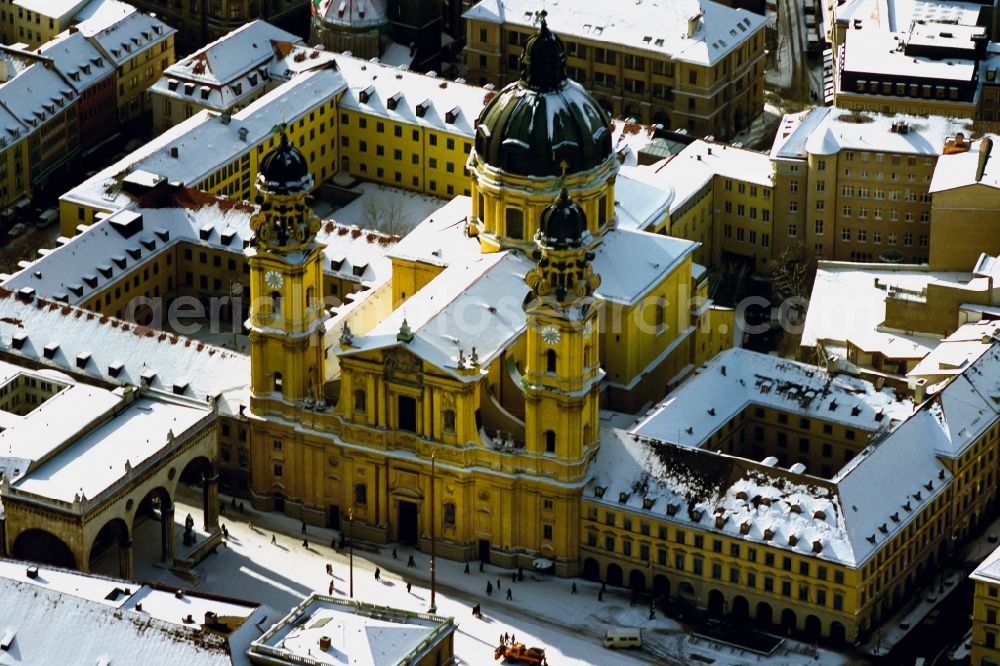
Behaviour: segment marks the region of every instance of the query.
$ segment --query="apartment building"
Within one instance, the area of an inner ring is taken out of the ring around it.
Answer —
[[[930,266],[937,270],[966,270],[978,261],[981,253],[1000,256],[1000,221],[996,212],[1000,209],[1000,169],[996,153],[1000,148],[1000,137],[990,134],[975,141],[953,140],[939,159],[929,189],[932,199],[931,223]]]
[[[89,41],[97,47],[116,69],[118,122],[122,124],[141,120],[150,110],[147,91],[175,61],[174,36],[177,31],[153,15],[137,11],[132,11],[122,15],[111,16],[98,12],[78,23],[76,27]]]
[[[154,133],[159,134],[203,109],[221,113],[235,113],[263,95],[301,73],[330,66],[334,58],[332,53],[305,46],[299,37],[261,20],[256,20],[243,26],[168,67],[160,78],[149,88],[150,104],[152,108]]]
[[[596,0],[547,6],[548,23],[564,43],[568,75],[585,86],[611,115],[662,125],[666,129],[685,129],[689,134],[727,139],[743,131],[763,112],[764,42],[764,17],[707,0],[696,3],[670,3],[663,0],[616,6],[613,12]],[[466,62],[471,82],[503,84],[517,79],[520,69],[519,56],[528,38],[537,29],[537,4],[529,0],[485,0],[466,12]]]
[[[783,244],[802,242],[820,258],[837,260],[924,263],[930,255],[931,219],[931,180],[939,157],[955,140],[961,142],[972,135],[971,121],[934,116],[922,117],[857,112],[840,109],[816,109],[784,119],[771,154],[776,163],[776,189],[784,193],[775,212],[778,228],[774,231]]]
[[[734,259],[746,262],[762,273],[773,256],[774,216],[776,195],[772,162],[768,154],[738,148],[724,144],[697,140],[666,161],[644,167],[623,167],[623,174],[669,192],[669,212],[663,224],[647,230],[699,242],[694,261],[710,265]]]
[[[997,616],[1000,611],[1000,547],[985,559],[970,576],[973,582],[972,633],[972,647],[969,661],[972,666],[994,666],[1000,663],[1000,643],[997,638],[1000,634],[1000,621]]]
[[[23,43],[33,50],[50,40],[76,22],[76,14],[92,3],[99,5],[107,1],[118,4],[117,0],[0,0],[0,35],[4,44]]]

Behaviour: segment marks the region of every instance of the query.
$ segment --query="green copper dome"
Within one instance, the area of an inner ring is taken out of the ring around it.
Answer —
[[[306,159],[298,149],[290,143],[286,134],[282,132],[280,146],[266,155],[261,162],[258,177],[258,189],[277,194],[297,194],[311,190],[313,182]]]
[[[541,244],[552,249],[563,250],[581,247],[587,228],[586,215],[580,206],[570,198],[567,190],[563,188],[559,197],[544,209],[541,215],[538,240]]]
[[[609,116],[582,86],[567,78],[565,68],[566,57],[562,41],[549,30],[542,11],[539,31],[529,39],[521,56],[521,74],[519,80],[506,86],[488,103],[479,116],[476,133],[476,151],[479,158],[489,165],[517,175],[547,177],[580,172],[599,166],[613,155]]]

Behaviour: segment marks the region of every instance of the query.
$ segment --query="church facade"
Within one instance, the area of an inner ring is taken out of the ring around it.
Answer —
[[[260,214],[250,223],[255,237],[249,250],[251,301],[251,491],[255,505],[347,531],[375,542],[398,541],[428,548],[432,529],[441,554],[455,559],[479,559],[507,566],[530,566],[538,557],[553,562],[559,575],[579,574],[581,494],[598,447],[602,406],[631,413],[656,400],[694,368],[732,344],[732,313],[711,307],[700,267],[691,262],[696,243],[617,227],[613,189],[618,168],[607,115],[581,86],[566,77],[563,45],[543,24],[524,51],[521,79],[501,90],[480,113],[469,163],[471,194],[448,205],[465,210],[461,223],[444,226],[429,217],[392,250],[392,312],[365,325],[321,318],[322,254],[315,238],[318,225],[304,200],[313,183],[304,157],[286,142],[262,163],[257,189],[262,193]],[[333,348],[324,349],[325,327],[341,331]]]

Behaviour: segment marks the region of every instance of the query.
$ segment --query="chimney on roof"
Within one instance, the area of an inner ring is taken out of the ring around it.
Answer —
[[[169,153],[172,158],[178,158],[179,154],[179,148],[175,146],[174,146],[170,148]]]
[[[687,32],[686,34],[687,38],[692,38],[697,31],[702,17],[702,12],[700,11],[687,19]]]
[[[245,127],[240,127],[238,130],[238,136],[243,142],[247,142],[248,133],[248,129]]]
[[[231,121],[232,117],[231,113],[228,110],[223,112],[220,116],[220,122],[224,125],[229,125]]]

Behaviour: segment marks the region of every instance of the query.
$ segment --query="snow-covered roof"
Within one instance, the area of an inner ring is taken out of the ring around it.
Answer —
[[[70,84],[62,79],[57,72],[37,62],[29,62],[17,56],[16,52],[4,51],[0,56],[6,64],[12,77],[0,85],[0,98],[4,107],[18,120],[20,125],[29,127],[32,131],[40,127],[65,111],[66,107],[77,100],[78,95]]]
[[[882,329],[886,314],[885,301],[890,294],[925,294],[928,285],[939,285],[957,288],[985,288],[985,280],[974,280],[971,273],[949,272],[937,272],[914,266],[878,266],[852,263],[820,262],[815,279],[801,339],[801,346],[845,347],[848,341],[868,352],[880,351],[890,357],[907,358],[921,358],[937,344],[939,337],[935,335],[922,335],[918,332],[906,332]]]
[[[906,34],[864,30],[847,30],[841,70],[861,75],[867,74],[892,80],[900,78],[968,83],[976,81],[977,60],[956,57],[934,58],[923,55],[914,56],[905,52],[903,46],[912,37]],[[962,26],[943,26],[942,30],[954,31],[970,40],[968,33],[976,28],[962,30]],[[915,42],[922,43],[930,41],[927,33],[918,31]],[[946,48],[952,47],[943,43],[939,45]],[[856,91],[846,90],[843,92],[852,93]]]
[[[604,504],[611,511],[624,509],[655,514],[662,519],[682,525],[693,526],[823,559],[853,564],[855,560],[833,483],[809,477],[803,477],[736,457],[646,439],[622,430],[606,427],[601,429],[601,445],[589,471],[590,476],[585,492],[586,501]]]
[[[709,0],[649,0],[639,3],[623,3],[612,8],[600,0],[551,0],[544,5],[549,27],[558,35],[589,42],[612,44],[643,51],[651,51],[674,60],[702,65],[713,65],[746,42],[757,32],[764,28],[766,21],[763,16],[741,9],[734,9]],[[464,18],[536,29],[536,11],[542,7],[533,0],[483,0],[463,14]]]
[[[250,650],[251,660],[256,656],[270,663],[304,663],[349,666],[376,666],[419,663],[456,629],[454,619],[312,594],[252,643]],[[330,640],[331,647],[322,651],[317,647],[322,639]]]
[[[250,218],[255,209],[249,205],[233,205],[223,200],[208,200],[187,205],[159,208],[130,206],[84,229],[73,238],[61,238],[62,246],[44,252],[40,257],[11,276],[0,276],[2,287],[16,291],[26,287],[34,290],[38,295],[74,305],[82,303],[121,279],[122,275],[151,260],[180,243],[191,244],[231,253],[241,267],[245,262],[243,251],[252,235],[249,225]],[[394,237],[329,221],[321,226],[316,238],[326,245],[323,269],[326,274],[367,286],[381,283],[389,279],[392,265],[384,252],[397,241]],[[124,219],[141,228],[138,232],[122,230]]]
[[[71,502],[76,498],[96,499],[127,475],[128,471],[154,458],[178,436],[195,428],[203,419],[214,418],[210,407],[187,400],[142,397],[95,428],[79,428],[81,421],[94,415],[86,401],[65,401],[49,406],[51,399],[23,418],[25,423],[45,418],[45,425],[28,433],[23,432],[22,424],[15,424],[0,434],[0,452],[4,447],[4,440],[35,435],[43,439],[49,434],[51,421],[68,421],[76,427],[72,441],[59,442],[57,453],[25,471],[18,477],[10,476],[13,489],[42,498]],[[45,413],[39,411],[48,407]]]
[[[176,591],[129,581],[11,560],[1,560],[0,565],[0,593],[7,609],[17,610],[16,614],[0,619],[0,635],[11,635],[13,647],[5,654],[18,654],[20,659],[10,663],[50,664],[65,663],[138,663],[167,666],[180,663],[193,665],[248,666],[247,650],[256,631],[249,633],[241,629],[264,621],[273,611],[258,604],[185,590],[178,598]],[[228,634],[211,631],[204,625],[206,612],[212,612],[234,632]],[[189,624],[182,621],[190,614],[193,622]],[[38,575],[28,576],[29,568]]]
[[[878,391],[867,381],[842,375],[832,375],[818,367],[740,349],[728,349],[717,355],[637,422],[630,432],[640,436],[673,443],[681,446],[699,448],[707,444],[711,436],[750,406],[768,407],[790,414],[838,424],[866,433],[890,429],[912,413],[912,404],[898,399],[890,389]]]
[[[184,388],[184,394],[197,398],[218,397],[220,412],[231,415],[238,413],[240,405],[248,405],[250,368],[248,356],[175,335],[128,323],[89,311],[36,297],[29,302],[6,290],[0,290],[0,346],[6,354],[52,369],[96,378],[114,385],[140,386],[144,381],[152,388],[172,393],[176,388]],[[45,346],[55,347],[49,359],[45,353]],[[212,372],[203,371],[211,366]]]
[[[982,7],[982,3],[957,0],[849,0],[845,3],[834,6],[837,22],[851,22],[859,20],[863,29],[894,32],[908,29],[914,22],[934,22],[958,25],[977,25]]]
[[[928,191],[932,193],[978,184],[1000,190],[1000,161],[994,151],[1000,149],[996,144],[1000,137],[996,135],[987,135],[980,139],[971,143],[967,151],[942,155],[936,164]]]
[[[305,46],[298,37],[261,20],[256,20],[243,26],[170,66],[151,88],[155,94],[190,101],[199,106],[221,111],[242,105],[281,83],[289,80],[300,73],[329,66],[334,60],[333,54]]]
[[[388,252],[388,257],[446,267],[455,263],[466,261],[480,253],[480,247],[477,240],[468,236],[466,232],[466,221],[472,210],[472,200],[466,196],[457,196],[450,201],[419,224]]]
[[[964,324],[944,339],[907,373],[908,378],[918,378],[923,377],[933,381],[961,374],[979,357],[995,343],[1000,341],[1000,320],[981,320]],[[927,388],[930,393],[933,389],[933,385]]]
[[[80,33],[66,31],[39,47],[38,53],[52,59],[57,70],[63,75],[78,94],[100,81],[115,74],[115,69],[100,51],[95,47]]]
[[[339,101],[339,107],[384,117],[389,120],[412,125],[428,127],[470,138],[474,136],[475,123],[488,98],[496,93],[479,87],[429,76],[370,61],[337,54],[335,61],[347,85],[347,91]]]
[[[99,11],[77,24],[78,30],[95,44],[117,65],[121,65],[140,54],[164,41],[177,31],[153,15],[135,10],[124,15],[113,11]]]
[[[615,181],[615,200],[617,223],[620,229],[644,230],[664,220],[667,214],[674,196],[674,191],[669,182],[653,183],[651,178],[645,177],[646,168],[622,166]]]
[[[911,116],[903,114],[883,114],[842,109],[831,109],[807,139],[805,148],[808,153],[818,155],[831,155],[843,150],[873,151],[914,155],[941,155],[945,144],[945,140],[962,131],[968,139],[972,134],[972,119],[955,119],[938,116]],[[900,122],[906,125],[907,132],[893,131],[893,125],[899,126]]]
[[[479,255],[470,260],[453,264],[374,327],[367,335],[355,337],[352,348],[344,348],[341,355],[399,346],[411,352],[420,358],[464,381],[480,381],[480,372],[462,372],[470,366],[460,363],[460,356],[469,357],[474,346],[483,372],[503,350],[507,350],[526,328],[526,317],[521,305],[529,289],[524,281],[525,274],[534,267],[534,262],[517,253],[500,252]],[[400,342],[397,337],[405,320],[414,338],[408,342]]]
[[[592,263],[593,271],[602,277],[596,294],[605,300],[629,305],[633,305],[646,295],[683,260],[693,254],[700,244],[693,241],[640,231],[619,228],[608,231],[603,235],[601,244],[594,250],[595,257]]]
[[[28,11],[34,12],[43,16],[61,19],[68,15],[80,10],[83,6],[87,4],[88,0],[13,0],[13,5]]]
[[[653,511],[673,521],[734,535],[858,567],[909,525],[910,521],[954,481],[943,458],[956,458],[1000,419],[1000,344],[994,344],[915,412],[912,404],[857,378],[830,375],[817,368],[743,350],[730,350],[717,356],[627,432],[609,427],[602,428],[602,443],[585,494],[588,500],[634,511]],[[836,421],[869,433],[879,429],[866,447],[829,480],[722,453],[695,447],[750,403],[771,403],[782,411]]]
[[[977,567],[970,576],[973,580],[994,584],[1000,583],[1000,547],[998,547],[983,560]]]
[[[385,0],[316,0],[313,4],[313,14],[318,17],[325,23],[333,25],[340,28],[355,29],[380,26],[388,23]]]
[[[802,112],[785,114],[782,118],[776,131],[770,154],[772,159],[807,159],[806,143],[810,135],[831,111],[831,107],[816,107]]]
[[[954,378],[926,404],[924,410],[933,416],[940,429],[934,452],[944,457],[957,458],[977,439],[1000,418],[1000,344],[993,344],[987,350],[969,364],[966,370]]]
[[[94,30],[100,25],[109,26],[138,10],[133,5],[117,0],[90,0],[73,18],[76,23],[91,20],[91,26]]]
[[[263,143],[272,136],[275,125],[294,122],[338,94],[345,84],[337,71],[321,70],[302,74],[263,96],[233,116],[228,124],[221,121],[217,114],[204,110],[168,130],[116,163],[104,169],[63,195],[62,199],[109,211],[117,210],[135,199],[121,187],[121,180],[130,173],[141,170],[162,176],[168,181],[181,183],[187,186],[195,185],[213,172]],[[240,137],[240,129],[247,129],[246,140]],[[170,152],[176,148],[176,158]]]

